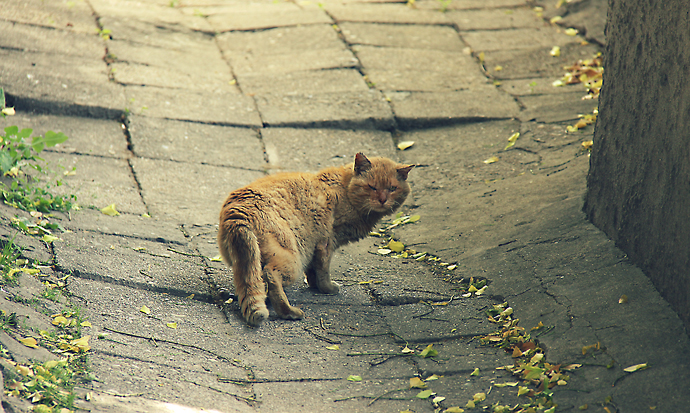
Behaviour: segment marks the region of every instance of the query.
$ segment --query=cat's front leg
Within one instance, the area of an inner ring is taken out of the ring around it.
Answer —
[[[339,291],[339,286],[330,280],[330,274],[329,270],[331,258],[334,251],[332,247],[333,243],[326,240],[317,243],[311,264],[306,272],[308,284],[313,288],[317,288],[321,292],[327,294],[337,294]]]

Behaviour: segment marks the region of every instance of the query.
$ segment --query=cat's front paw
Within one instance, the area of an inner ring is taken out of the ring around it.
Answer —
[[[327,283],[323,283],[319,285],[319,290],[321,293],[328,294],[338,294],[339,290],[339,285],[333,282],[329,282]]]

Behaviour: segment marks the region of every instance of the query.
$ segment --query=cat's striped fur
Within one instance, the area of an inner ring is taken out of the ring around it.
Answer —
[[[258,325],[268,318],[269,313],[265,302],[268,295],[277,314],[285,319],[301,319],[304,314],[302,310],[289,304],[283,288],[306,274],[308,284],[323,293],[336,294],[340,288],[330,280],[329,269],[332,254],[338,246],[364,238],[382,217],[397,210],[409,194],[410,189],[406,179],[413,165],[402,165],[386,158],[368,158],[358,152],[353,163],[342,167],[328,168],[316,174],[302,173],[286,173],[267,176],[229,194],[221,210],[218,237],[219,250],[225,262],[233,268],[236,294],[243,317],[250,325]]]

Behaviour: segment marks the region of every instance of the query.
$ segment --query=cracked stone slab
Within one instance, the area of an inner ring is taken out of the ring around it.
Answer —
[[[394,113],[401,127],[406,128],[421,126],[431,123],[435,124],[461,120],[513,118],[518,114],[519,109],[517,103],[508,95],[497,90],[494,86],[487,85],[483,87],[477,87],[467,90],[448,92],[385,92],[386,97],[391,101]]]
[[[39,135],[44,136],[47,131],[62,132],[69,138],[66,142],[44,149],[49,152],[55,152],[92,155],[104,157],[111,157],[123,159],[130,156],[126,138],[123,132],[122,125],[119,121],[65,116],[43,115],[22,112],[18,112],[12,118],[0,119],[0,128],[4,128],[6,124],[17,125],[20,129],[27,128],[33,129],[33,135]]]
[[[269,6],[261,4],[249,4],[228,6],[225,13],[212,14],[206,19],[216,32],[224,32],[238,30],[258,30],[286,26],[308,25],[322,23],[332,23],[331,18],[321,9],[302,9],[295,4],[289,3],[273,3]]]
[[[467,10],[460,11],[454,10],[445,13],[451,21],[456,24],[460,31],[487,30],[515,29],[530,28],[540,29],[549,25],[543,18],[537,16],[535,12],[527,8],[506,8],[502,9],[494,8],[489,9]]]
[[[529,78],[523,78],[500,80],[500,89],[505,91],[510,94],[517,97],[526,96],[536,96],[548,94],[554,94],[578,91],[584,94],[586,92],[581,84],[569,85],[561,87],[554,87],[553,84],[555,77],[533,77]]]
[[[232,85],[234,80],[213,39],[196,40],[194,48],[184,47],[163,48],[120,41],[110,41],[108,51],[116,60],[110,65],[114,79],[119,83],[133,85],[141,85],[188,89],[199,89],[230,94],[236,94],[240,92]]]
[[[209,300],[209,289],[200,257],[185,255],[195,253],[179,245],[171,245],[139,239],[135,239],[89,232],[72,232],[60,234],[61,241],[57,241],[53,244],[57,265],[63,272],[73,273],[76,277],[124,286],[145,291],[158,292],[184,297],[194,294],[199,300]]]
[[[146,45],[166,49],[176,49],[193,50],[197,42],[204,44],[209,41],[209,35],[201,31],[198,31],[172,23],[168,24],[161,22],[143,21],[126,17],[110,16],[100,16],[99,20],[103,27],[112,31],[109,35],[111,40],[107,42],[108,45],[117,41],[125,41],[133,44]]]
[[[508,79],[520,80],[537,77],[546,78],[551,78],[550,84],[554,81],[561,78],[565,73],[564,67],[570,67],[579,60],[591,59],[597,51],[597,47],[593,45],[583,45],[579,43],[569,43],[561,47],[561,53],[559,57],[550,56],[551,46],[545,46],[537,48],[509,50],[486,51],[484,64],[489,74],[502,82]]]
[[[345,379],[334,381],[322,381],[315,383],[300,382],[272,383],[255,384],[255,388],[258,398],[262,401],[261,406],[268,411],[287,411],[291,412],[310,411],[325,411],[337,413],[343,413],[377,411],[422,411],[429,406],[429,401],[418,399],[413,396],[419,392],[408,391],[409,398],[405,400],[395,400],[383,399],[377,400],[374,406],[369,405],[372,399],[388,391],[404,388],[409,385],[409,377],[365,380],[357,383],[350,382]],[[393,393],[393,397],[400,394]]]
[[[587,94],[584,92],[563,93],[538,96],[523,96],[518,98],[525,108],[519,115],[520,120],[525,121],[529,121],[534,120],[541,123],[553,123],[571,121],[575,121],[579,119],[579,115],[590,114],[598,107],[598,99],[581,99]]]
[[[338,4],[328,3],[323,6],[336,22],[360,22],[383,23],[410,24],[425,24],[432,25],[445,24],[449,25],[451,23],[444,14],[431,10],[412,9],[403,3],[393,4],[380,3],[382,4]]]
[[[231,191],[246,185],[265,175],[259,172],[240,169],[190,163],[186,163],[138,158],[134,158],[130,161],[142,189],[142,196],[152,216],[159,217],[181,224],[217,224],[222,203]]]
[[[269,94],[256,96],[256,103],[265,125],[275,127],[303,126],[312,127],[326,127],[368,129],[390,129],[394,124],[390,107],[378,91],[369,90],[340,93],[322,93],[310,95],[273,95]]]
[[[131,136],[132,150],[136,156],[155,159],[207,164],[257,170],[262,172],[266,167],[260,138],[255,130],[250,129],[155,118],[133,115],[128,117],[128,130]]]
[[[327,167],[344,165],[353,162],[355,153],[361,151],[367,155],[394,158],[395,154],[392,138],[389,132],[366,130],[304,129],[294,128],[267,128],[262,130],[262,135],[270,167],[285,171],[299,171],[315,173]]]
[[[95,20],[91,19],[91,26],[86,33],[62,28],[47,28],[27,24],[15,23],[10,21],[0,20],[0,29],[3,33],[0,43],[2,48],[45,53],[53,53],[59,49],[63,54],[95,59],[101,59],[104,51],[104,45],[101,39],[95,35]],[[9,6],[15,5],[16,1],[3,6],[3,12]]]
[[[486,9],[495,8],[511,8],[524,7],[525,3],[523,0],[465,0],[461,1],[451,1],[447,6],[447,10],[481,9],[488,8]],[[439,11],[440,5],[438,0],[419,0],[415,3],[418,8],[424,10],[434,10]]]
[[[143,214],[147,212],[139,192],[127,160],[121,159],[53,152],[44,152],[40,154],[48,163],[49,168],[61,174],[63,169],[68,172],[74,168],[74,174],[60,177],[65,185],[52,187],[50,191],[57,195],[76,195],[78,204],[82,206],[94,206],[100,209],[112,204],[116,204],[116,208],[121,212],[136,214]]]
[[[47,3],[40,0],[24,0],[20,1],[5,2],[0,12],[0,18],[7,21],[24,23],[28,25],[34,25],[53,28],[58,30],[66,28],[70,31],[88,34],[94,34],[97,27],[96,22],[88,3],[84,2],[53,2]]]
[[[322,50],[344,48],[344,44],[340,39],[336,30],[329,24],[316,24],[274,28],[265,30],[246,32],[241,31],[221,33],[216,36],[218,47],[230,57],[236,54],[250,54],[256,56],[265,55],[270,56],[312,50]],[[281,4],[287,6],[287,2]]]
[[[404,163],[421,164],[408,177],[413,186],[413,196],[418,191],[430,189],[442,191],[455,185],[464,186],[475,183],[483,183],[487,180],[502,178],[523,173],[527,170],[527,163],[540,160],[534,153],[523,151],[502,151],[508,142],[507,138],[516,132],[521,132],[519,122],[511,120],[449,126],[439,128],[404,132],[399,140],[414,141],[415,145],[400,154]],[[483,162],[493,156],[498,156],[500,161],[489,165]],[[458,154],[454,148],[463,147],[462,155]]]
[[[181,229],[175,223],[144,216],[131,214],[123,214],[113,217],[104,214],[99,211],[91,209],[83,209],[79,211],[73,211],[69,214],[54,213],[63,227],[72,231],[88,231],[96,233],[142,239],[154,242],[177,245],[187,245],[187,239]]]
[[[286,73],[298,71],[349,68],[357,66],[357,60],[351,52],[344,47],[339,48],[316,50],[312,50],[268,56],[264,55],[255,56],[249,55],[238,55],[234,54],[229,56],[230,63],[236,75],[275,74]]]
[[[0,226],[0,235],[3,245],[12,239],[15,246],[21,246],[21,256],[42,263],[48,263],[52,261],[52,256],[45,243],[38,238],[35,238],[24,233],[11,225],[11,220],[16,217],[32,220],[33,218],[27,212],[14,208],[3,203],[0,206],[0,222],[3,222]]]
[[[439,354],[436,361],[430,358],[421,358],[417,360],[418,366],[424,376],[435,374],[440,376],[456,374],[468,376],[478,367],[481,372],[481,380],[492,381],[502,378],[506,374],[496,371],[496,367],[512,364],[513,360],[510,355],[502,349],[489,346],[479,346],[476,340],[457,340],[441,341],[433,343],[433,347]],[[416,348],[422,351],[426,345],[420,344]]]
[[[356,46],[354,49],[363,66],[369,80],[382,90],[403,91],[448,91],[465,89],[486,83],[486,77],[482,75],[476,63],[472,57],[462,53],[434,50],[361,46]]]
[[[544,27],[540,28],[522,28],[506,30],[482,30],[461,32],[462,39],[469,44],[475,52],[486,52],[500,50],[508,50],[531,49],[538,47],[548,47],[549,51],[553,46],[558,46],[562,47],[570,43],[579,43],[576,39],[550,27]]]
[[[497,330],[497,326],[487,321],[483,311],[487,305],[498,303],[489,299],[461,298],[446,305],[409,304],[382,308],[382,312],[388,325],[391,326],[392,331],[406,341],[416,343],[429,343],[443,340],[461,338],[469,338],[473,336],[489,334]]]
[[[61,113],[66,115],[89,116],[101,118],[115,118],[121,114],[125,106],[123,88],[109,81],[107,67],[102,60],[89,59],[76,56],[28,52],[21,52],[0,49],[0,76],[6,93],[10,94],[16,98],[14,104],[17,110],[37,112]]]
[[[229,95],[224,93],[209,93],[204,91],[186,90],[152,87],[126,86],[125,91],[128,101],[128,107],[132,114],[160,118],[184,120],[222,124],[261,127],[262,123],[254,105],[252,98],[244,95],[236,94]]]
[[[340,68],[338,69],[302,71],[283,73],[254,75],[256,74],[238,75],[238,82],[244,93],[256,95],[276,95],[289,96],[303,94],[311,95],[322,93],[334,93],[370,90],[361,74],[356,69],[348,68]]]
[[[454,51],[462,51],[465,46],[460,39],[459,35],[453,28],[445,26],[421,25],[413,26],[414,30],[408,25],[379,24],[350,22],[346,22],[339,25],[342,33],[349,44],[358,45],[367,45],[414,49]]]
[[[144,22],[163,27],[180,28],[184,30],[199,31],[213,34],[214,30],[206,19],[200,16],[184,14],[175,8],[169,6],[169,3],[156,4],[144,3],[133,0],[94,0],[89,2],[98,16],[102,18],[107,17]]]

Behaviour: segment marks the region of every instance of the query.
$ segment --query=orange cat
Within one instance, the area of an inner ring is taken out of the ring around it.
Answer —
[[[302,319],[304,312],[288,303],[283,287],[306,275],[309,286],[329,295],[339,292],[339,286],[330,280],[329,268],[332,255],[337,247],[365,237],[382,217],[397,210],[411,191],[406,180],[413,165],[402,165],[386,158],[368,158],[358,152],[352,165],[324,169],[317,174],[303,173],[283,173],[265,177],[230,193],[221,210],[218,237],[219,250],[225,262],[233,268],[236,294],[242,314],[249,324],[258,325],[270,315],[265,302],[267,294],[278,315],[286,319]]]

